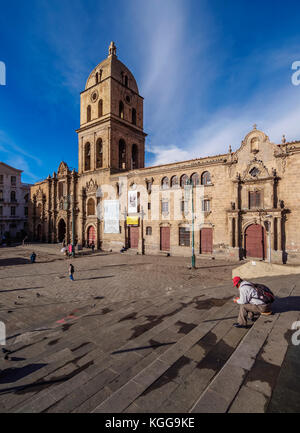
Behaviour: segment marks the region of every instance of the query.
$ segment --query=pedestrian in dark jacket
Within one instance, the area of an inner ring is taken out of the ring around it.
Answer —
[[[74,271],[74,267],[71,263],[69,266],[69,276],[70,280],[74,281],[73,275]]]
[[[36,255],[34,251],[31,255],[30,260],[31,258],[31,263],[35,263],[36,257]]]

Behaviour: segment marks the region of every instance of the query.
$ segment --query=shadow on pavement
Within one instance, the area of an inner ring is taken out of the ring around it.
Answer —
[[[23,291],[32,290],[41,289],[44,287],[31,287],[29,288],[24,288],[14,289],[0,290],[0,293],[4,293],[18,291]]]
[[[272,305],[272,311],[275,313],[279,313],[291,311],[300,311],[300,296],[288,296],[290,297],[280,298],[276,298],[276,299]]]
[[[41,364],[30,364],[26,366],[19,368],[8,368],[1,371],[0,376],[0,384],[3,384],[16,382],[21,379],[31,374],[47,365],[47,364],[43,363]]]
[[[11,266],[27,264],[31,263],[29,259],[27,259],[19,257],[12,257],[14,258],[2,259],[0,261],[0,266]]]

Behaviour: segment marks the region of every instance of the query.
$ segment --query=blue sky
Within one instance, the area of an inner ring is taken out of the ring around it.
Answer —
[[[61,160],[66,161],[70,167],[78,168],[78,147],[76,130],[79,126],[79,96],[92,69],[107,56],[111,39],[116,43],[118,57],[135,75],[141,94],[144,98],[144,128],[148,136],[146,140],[146,165],[165,163],[227,152],[230,144],[235,151],[254,123],[268,135],[273,142],[279,143],[284,133],[290,141],[300,139],[300,86],[292,86],[292,62],[300,60],[300,3],[296,0],[147,0],[12,0],[8,2],[0,0],[0,60],[6,63],[7,86],[0,86],[0,160],[23,170],[23,181],[32,183],[46,177],[56,171]]]

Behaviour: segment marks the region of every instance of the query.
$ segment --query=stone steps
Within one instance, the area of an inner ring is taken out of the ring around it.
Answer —
[[[190,300],[184,303],[177,300],[165,302],[165,307],[160,310],[163,319],[146,329],[134,338],[126,342],[124,335],[130,336],[136,320],[123,320],[116,322],[117,311],[112,317],[99,316],[102,327],[99,333],[99,322],[84,323],[84,318],[90,315],[84,316],[69,329],[57,344],[48,345],[49,342],[59,337],[59,330],[52,332],[46,341],[47,347],[43,349],[43,339],[37,339],[33,357],[12,364],[13,368],[47,360],[57,352],[67,350],[70,356],[65,363],[57,364],[51,362],[33,374],[26,375],[26,380],[20,380],[13,385],[18,386],[29,385],[35,380],[52,381],[65,376],[68,380],[52,384],[45,389],[33,390],[16,399],[14,395],[10,395],[4,407],[12,412],[71,411],[94,410],[100,403],[104,399],[119,392],[124,386],[124,374],[130,381],[133,375],[138,376],[137,380],[141,380],[147,369],[157,373],[155,365],[163,363],[167,369],[190,347],[218,323],[216,317],[222,317],[227,312],[232,313],[232,304],[228,305],[227,301],[221,301],[221,306],[212,306],[209,310],[205,309],[197,310],[197,299],[183,297],[185,301]],[[141,316],[140,327],[151,308],[151,302],[148,308],[142,300],[137,310],[138,301],[132,305],[128,304],[127,309],[123,310],[119,303],[119,317],[125,313],[130,314],[136,309]],[[101,338],[109,332],[104,328],[114,328],[113,345],[103,352],[101,345]],[[13,355],[21,357],[26,348],[19,346]],[[152,340],[156,340],[160,346],[154,349],[148,343]],[[1,395],[0,387],[0,405],[6,399],[7,395]],[[117,340],[117,335],[122,326],[123,337]],[[86,344],[81,349],[77,347],[77,353],[72,351],[79,345]],[[121,352],[117,355],[110,352],[117,349]],[[93,335],[92,341],[86,335]],[[170,338],[174,344],[170,346]],[[90,341],[90,348],[86,343]],[[128,329],[125,335],[124,330]],[[79,388],[82,392],[78,393]]]
[[[267,317],[261,316],[254,325],[244,337],[234,352],[223,367],[205,389],[191,408],[189,412],[194,413],[246,413],[265,413],[273,392],[288,345],[285,335],[291,323],[299,317],[299,312],[295,311],[285,315],[280,313]],[[291,296],[292,291],[283,289],[281,295]]]
[[[139,412],[238,412],[247,407],[250,411],[265,411],[273,390],[272,376],[277,377],[288,345],[285,335],[286,329],[291,325],[290,321],[299,319],[299,311],[260,318],[249,330],[232,328],[237,315],[237,308],[229,298],[217,299],[202,295],[194,296],[195,291],[188,296],[166,297],[159,299],[142,299],[135,301],[118,302],[110,305],[111,309],[103,314],[104,305],[100,303],[92,310],[84,310],[84,314],[69,322],[63,332],[62,326],[32,337],[29,344],[20,343],[12,345],[14,361],[1,361],[1,368],[17,369],[8,375],[7,381],[0,382],[0,412]],[[261,368],[272,369],[265,382],[261,380]],[[282,289],[281,296],[289,295],[290,291]],[[18,369],[28,374],[18,376]],[[280,351],[276,350],[277,342],[280,346]]]

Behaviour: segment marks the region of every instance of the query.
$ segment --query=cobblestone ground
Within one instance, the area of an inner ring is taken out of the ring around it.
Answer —
[[[237,316],[237,306],[232,303],[232,297],[236,294],[231,281],[232,269],[241,263],[198,258],[196,270],[189,269],[190,258],[106,253],[96,253],[70,259],[62,257],[59,246],[41,244],[0,249],[0,320],[6,324],[7,340],[0,357],[0,412],[269,412],[295,412],[300,410],[300,396],[299,381],[293,380],[299,366],[299,346],[291,345],[291,324],[300,318],[300,291],[299,276],[279,277],[264,280],[278,296],[274,306],[274,315],[260,318],[249,329],[238,329],[231,327]],[[75,268],[74,283],[68,278],[68,266],[71,261]],[[37,254],[37,263],[31,264],[29,258],[33,248]]]

